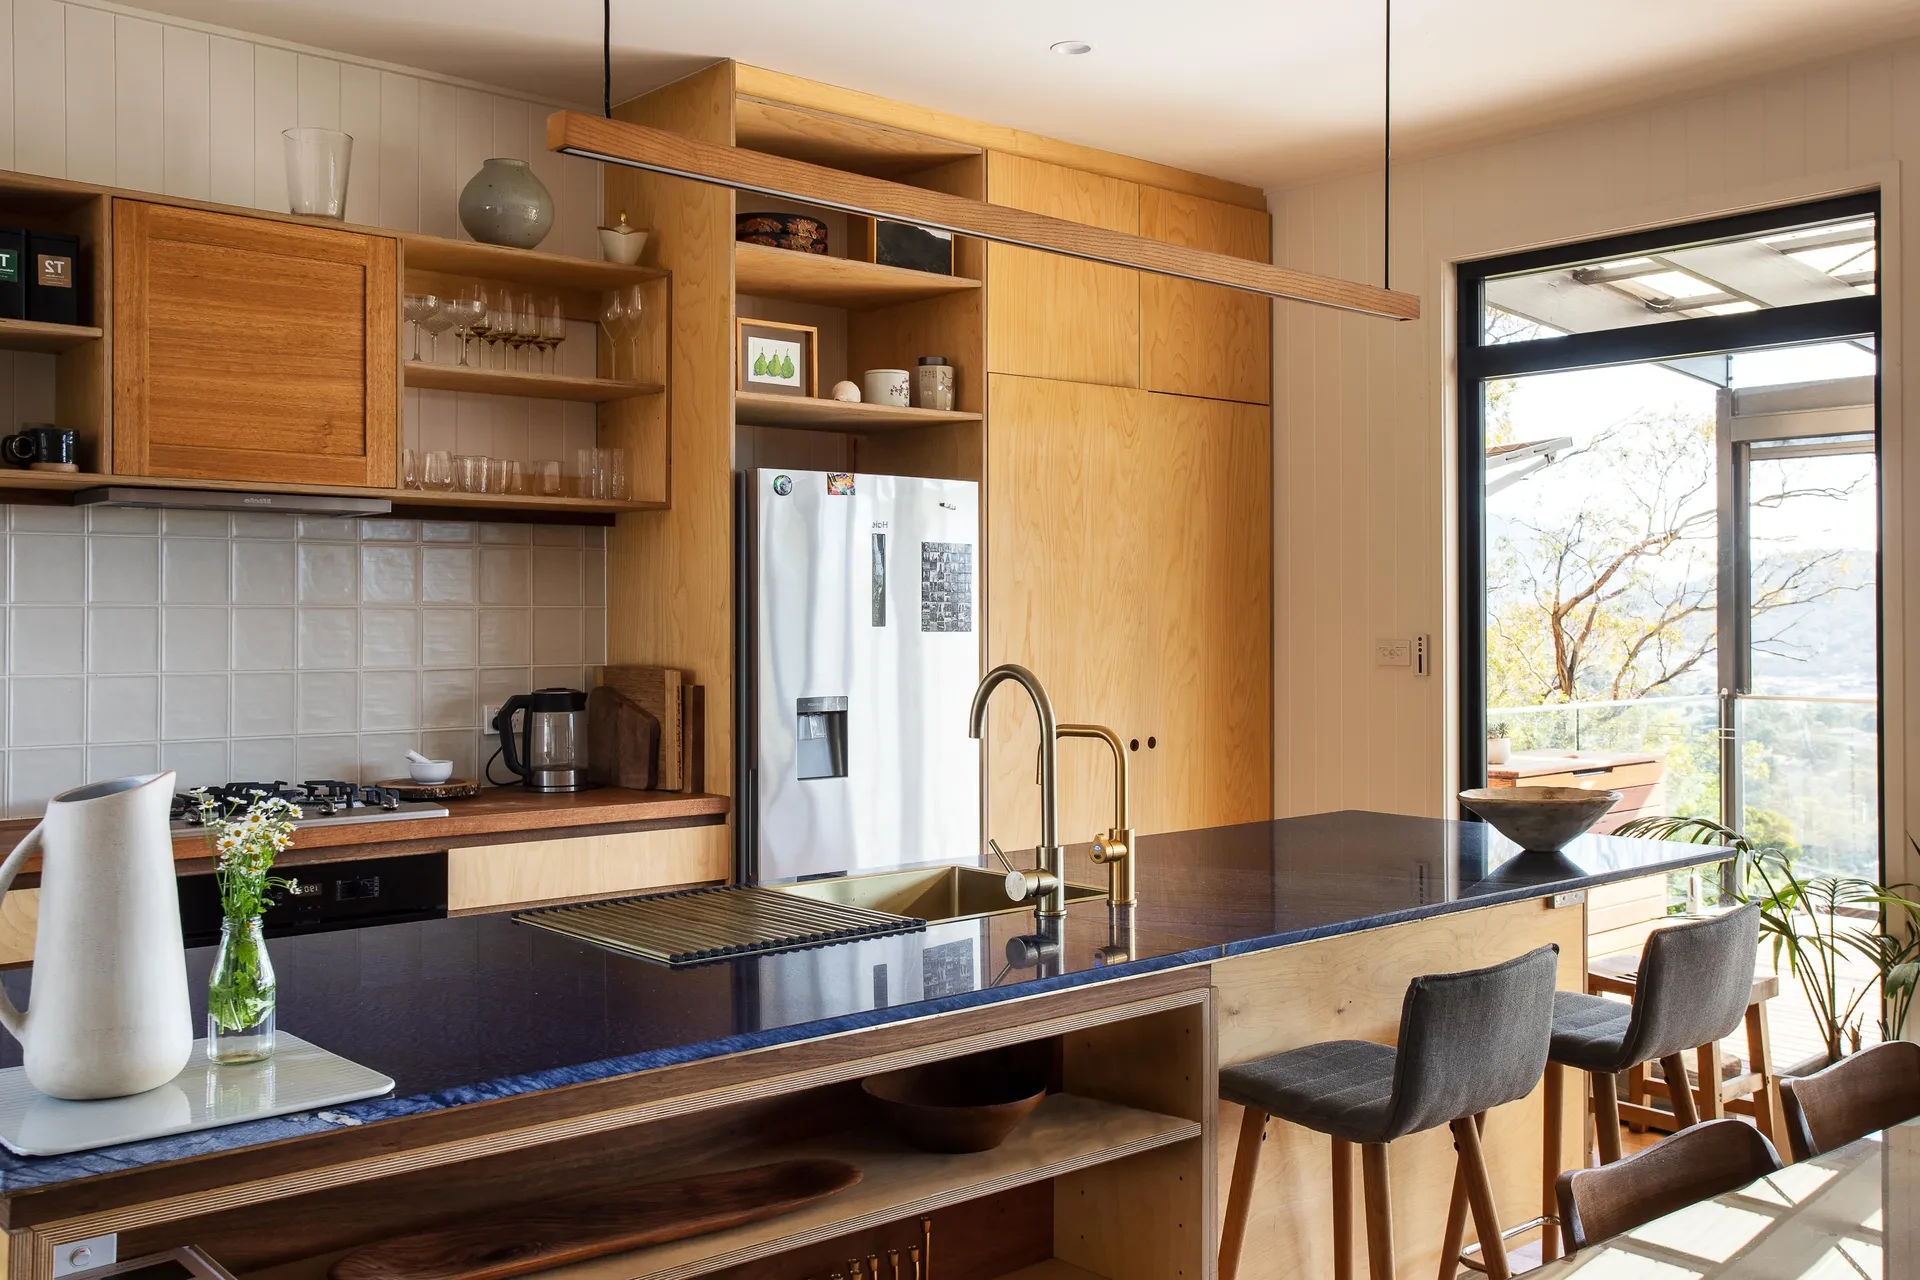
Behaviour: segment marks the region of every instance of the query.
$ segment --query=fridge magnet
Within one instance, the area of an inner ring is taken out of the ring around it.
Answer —
[[[855,496],[855,484],[854,475],[850,473],[827,473],[827,491],[830,496]]]
[[[816,328],[809,326],[742,317],[738,321],[736,389],[740,391],[811,397],[816,394]]]

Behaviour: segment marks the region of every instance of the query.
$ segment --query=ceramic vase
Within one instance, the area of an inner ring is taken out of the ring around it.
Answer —
[[[553,203],[550,193],[525,160],[510,158],[488,159],[460,193],[459,214],[462,225],[476,241],[530,250],[540,244],[550,230],[553,218]]]
[[[168,772],[92,784],[53,796],[44,817],[0,866],[1,895],[30,856],[41,854],[42,867],[30,1006],[23,1015],[0,990],[0,1023],[22,1043],[25,1077],[41,1094],[76,1100],[116,1097],[152,1090],[178,1076],[193,1048],[193,1035],[168,816],[176,775]]]

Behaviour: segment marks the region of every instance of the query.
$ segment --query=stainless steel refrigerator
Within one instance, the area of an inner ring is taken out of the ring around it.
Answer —
[[[743,879],[765,882],[934,862],[979,861],[979,745],[968,736],[969,701],[980,674],[978,496],[974,482],[760,468],[742,473],[739,500],[737,647],[740,657],[738,855]]]

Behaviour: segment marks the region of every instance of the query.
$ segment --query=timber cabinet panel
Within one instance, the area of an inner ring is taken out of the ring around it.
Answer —
[[[1154,391],[1263,404],[1270,403],[1271,301],[1265,297],[1155,274],[1141,275],[1141,386]],[[1140,235],[1262,262],[1270,261],[1270,219],[1263,212],[1146,186],[1140,192]]]
[[[132,200],[114,201],[114,461],[117,474],[387,488],[395,484],[398,410],[397,253],[394,240],[354,232]]]
[[[991,243],[987,248],[987,354],[989,371],[1125,387],[1140,386],[1140,274],[1132,270],[1075,259],[1052,253]],[[993,151],[987,160],[987,200],[1088,225],[1137,234],[1140,229],[1140,188],[1134,183]]]

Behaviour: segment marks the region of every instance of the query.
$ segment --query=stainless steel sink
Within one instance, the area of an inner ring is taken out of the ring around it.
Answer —
[[[1004,874],[978,868],[953,865],[766,886],[777,891],[828,902],[919,918],[934,923],[1034,910],[1031,903],[1012,902],[1006,895]],[[1069,903],[1104,896],[1105,889],[1068,884],[1065,895]]]

